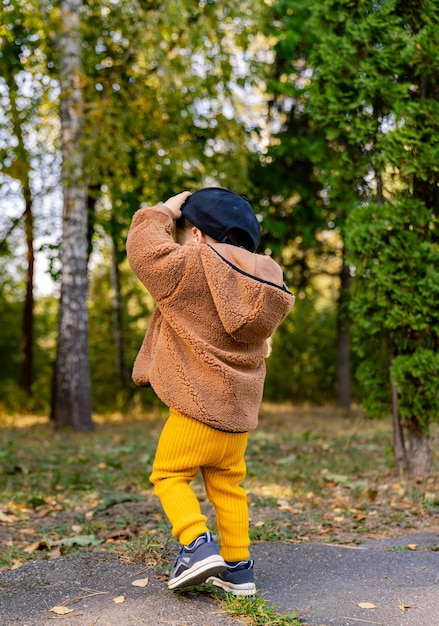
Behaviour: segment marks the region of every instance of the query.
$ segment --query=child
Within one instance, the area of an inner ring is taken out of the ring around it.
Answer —
[[[204,188],[192,194],[186,191],[172,197],[162,205],[141,209],[134,215],[127,241],[128,260],[133,270],[158,303],[133,368],[133,380],[140,386],[151,385],[159,397],[171,410],[160,437],[150,479],[182,548],[167,583],[170,589],[176,590],[208,581],[236,595],[253,595],[255,591],[253,564],[249,550],[248,507],[246,493],[241,486],[246,470],[244,458],[249,430],[256,428],[264,384],[268,339],[293,307],[294,298],[284,285],[281,268],[268,256],[255,254],[260,236],[260,227],[250,204],[241,196],[223,188]],[[215,509],[221,551],[216,547],[197,498],[190,485],[201,470],[207,495]],[[181,244],[172,239],[177,219],[180,227],[177,236]]]

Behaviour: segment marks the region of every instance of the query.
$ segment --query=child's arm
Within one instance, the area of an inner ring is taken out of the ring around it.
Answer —
[[[184,268],[184,253],[180,246],[173,241],[171,237],[175,216],[181,214],[180,207],[191,192],[184,192],[172,197],[164,204],[153,207],[140,209],[134,214],[126,243],[128,259],[133,270],[157,301],[174,290],[180,279],[180,273]]]

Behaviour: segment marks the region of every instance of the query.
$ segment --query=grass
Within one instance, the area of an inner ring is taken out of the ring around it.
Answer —
[[[54,432],[46,419],[34,417],[0,418],[0,567],[13,569],[26,561],[94,550],[116,552],[121,558],[148,563],[166,578],[174,547],[169,527],[149,482],[156,443],[164,420],[163,416],[141,418],[116,416],[104,419],[96,418],[97,426],[95,433]],[[330,408],[314,409],[263,405],[259,428],[250,435],[247,457],[248,473],[245,484],[250,508],[252,541],[325,542],[355,544],[369,538],[397,537],[412,531],[439,530],[435,520],[439,511],[438,452],[439,429],[431,433],[435,471],[421,483],[399,475],[392,466],[390,422],[368,422],[358,410],[346,416]],[[250,625],[271,624],[281,626],[298,623],[293,616],[280,616],[261,599],[229,598],[222,596],[221,607],[232,615],[244,615]],[[197,480],[194,486],[214,532],[214,522],[201,480]]]
[[[230,595],[221,595],[214,594],[222,608],[229,616],[237,618],[243,618],[247,624],[257,626],[263,625],[276,626],[300,626],[300,621],[298,620],[297,613],[293,612],[288,614],[280,614],[274,608],[267,604],[263,598],[259,597],[234,597]]]

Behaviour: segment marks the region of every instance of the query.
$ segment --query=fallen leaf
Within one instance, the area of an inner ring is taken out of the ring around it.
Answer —
[[[369,602],[362,602],[358,603],[358,605],[360,608],[367,609],[373,609],[377,608],[377,605],[374,604]]]
[[[134,534],[128,529],[120,529],[115,531],[114,531],[105,537],[105,541],[116,540],[128,540],[133,538]]]
[[[124,596],[117,596],[112,599],[113,602],[117,604],[122,603],[123,603],[125,599]]]
[[[397,483],[392,485],[392,490],[396,492],[397,494],[401,496],[404,495],[405,491],[401,484]]]
[[[145,579],[138,579],[132,582],[132,585],[138,587],[145,587],[148,585],[149,579],[147,578],[143,578]]]
[[[26,553],[31,554],[37,551],[38,550],[49,550],[49,546],[47,542],[44,540],[40,540],[30,545],[23,550]]]
[[[71,609],[65,606],[55,606],[51,608],[50,611],[53,612],[58,615],[65,615],[70,613],[73,612],[73,609]]]
[[[286,500],[279,499],[277,502],[277,505],[279,509],[283,511],[287,511],[291,512],[292,510],[291,504]]]
[[[0,511],[0,522],[5,523],[12,523],[18,519],[14,516],[12,515],[6,515],[4,512]]]
[[[416,551],[418,548],[419,547],[415,544],[407,544],[407,546],[406,546],[408,550]]]
[[[55,547],[51,549],[50,554],[50,558],[57,558],[61,556],[61,548],[59,547]]]
[[[62,511],[63,509],[62,505],[56,504],[44,504],[46,505],[41,505],[36,508],[35,518],[41,519],[49,515],[54,512]]]
[[[399,608],[402,612],[404,612],[409,609],[413,609],[416,607],[409,605],[400,605]]]

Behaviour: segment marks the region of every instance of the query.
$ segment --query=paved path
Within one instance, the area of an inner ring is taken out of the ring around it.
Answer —
[[[251,546],[256,563],[256,580],[259,593],[282,614],[296,609],[303,624],[310,626],[439,626],[439,535],[431,533],[391,541],[368,542],[356,548],[333,545],[259,542]],[[12,571],[0,572],[0,626],[52,626],[60,623],[72,626],[236,626],[243,622],[225,615],[209,594],[193,591],[171,593],[152,568],[122,562],[117,556],[103,553],[89,553],[76,556],[33,562]],[[49,610],[56,606],[65,606],[73,611],[62,618]],[[144,587],[133,586],[133,581],[147,578],[149,583]],[[418,549],[409,551],[405,546],[417,543]],[[361,603],[369,603],[377,608],[361,608]],[[113,599],[122,596],[125,601],[116,604]]]
[[[369,542],[358,548],[331,545],[305,544],[284,546],[278,543],[266,544],[263,548],[263,557],[269,565],[258,577],[258,585],[267,600],[276,605],[282,613],[298,608],[300,619],[311,626],[365,626],[372,624],[384,626],[439,626],[439,551],[429,551],[433,548],[439,549],[439,535],[434,536],[409,537],[391,542]],[[418,544],[419,550],[406,550],[405,545]],[[374,604],[377,608],[361,608],[359,604]],[[255,557],[262,546],[255,546]]]

